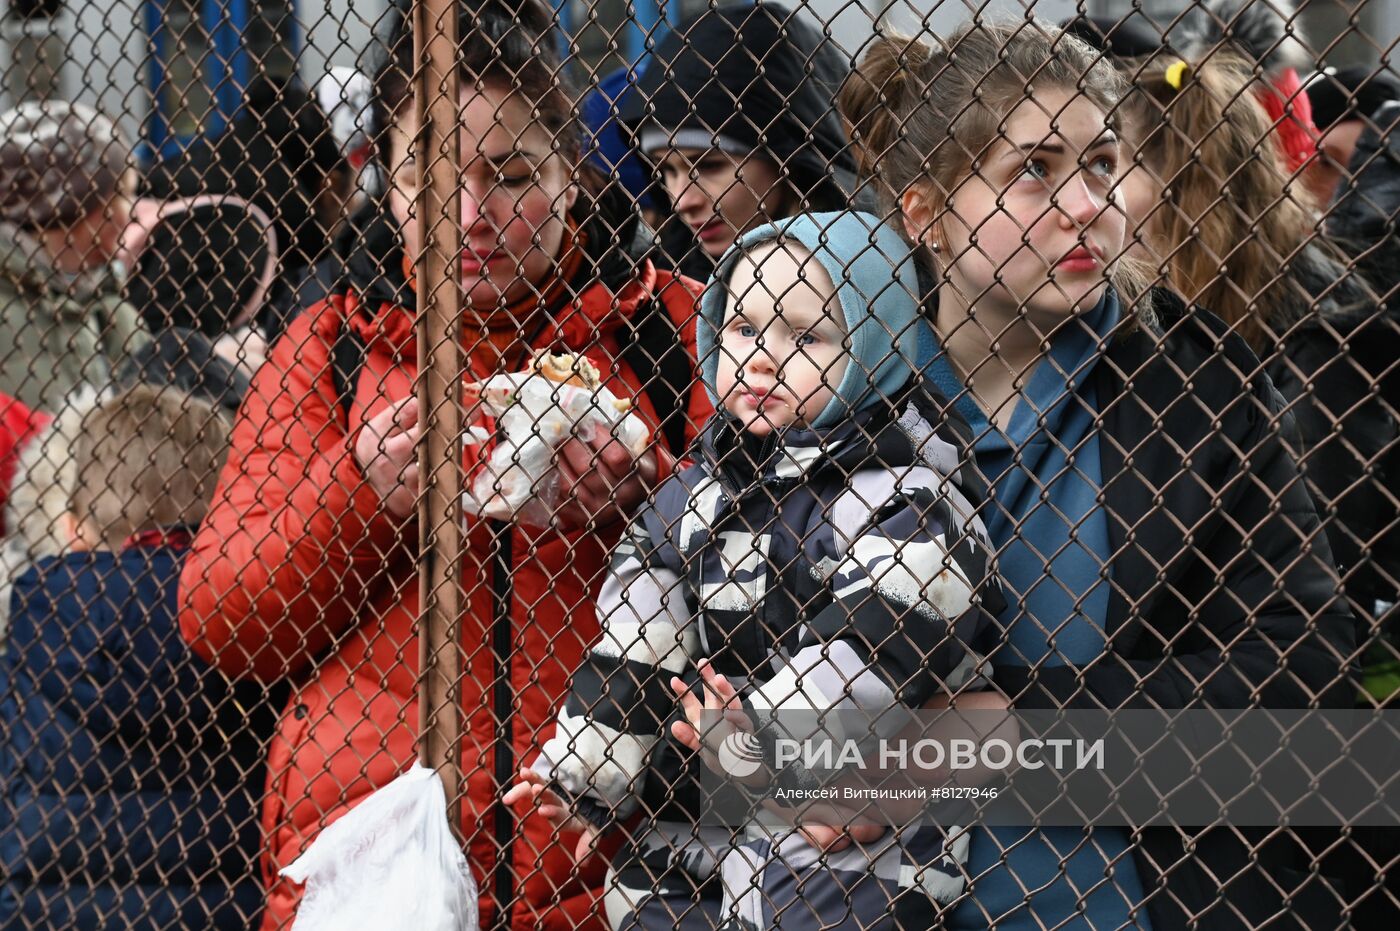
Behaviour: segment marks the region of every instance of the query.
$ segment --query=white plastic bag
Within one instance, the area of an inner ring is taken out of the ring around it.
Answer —
[[[465,857],[448,825],[443,784],[435,771],[418,764],[358,804],[355,808],[321,832],[309,849],[279,874],[306,887],[292,931],[478,931],[478,892]]]
[[[550,360],[557,366],[576,366],[584,371],[581,378],[567,382],[548,377],[536,369],[496,376],[476,386],[484,408],[497,418],[502,437],[464,494],[464,511],[471,514],[536,526],[547,526],[559,502],[555,449],[571,436],[588,439],[596,429],[613,435],[635,457],[642,455],[651,437],[646,424],[632,412],[632,403],[597,384],[597,371],[586,359],[557,355]],[[482,442],[485,438],[475,429],[465,439],[467,446]]]

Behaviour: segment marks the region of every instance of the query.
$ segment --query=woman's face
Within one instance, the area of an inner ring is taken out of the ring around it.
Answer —
[[[461,285],[471,308],[487,311],[540,291],[554,272],[567,229],[566,218],[578,195],[566,159],[553,151],[551,130],[532,118],[529,101],[490,86],[461,92],[459,125],[462,250],[459,261]],[[412,105],[405,105],[389,131],[390,210],[401,231],[409,256],[416,256],[422,245],[421,225],[414,209],[418,170],[411,147],[418,128]]]
[[[1004,134],[983,152],[974,171],[955,187],[930,232],[938,243],[945,284],[968,306],[999,305],[1002,318],[1023,308],[1034,321],[1038,316],[1051,326],[1078,307],[1089,309],[1100,300],[1107,283],[1107,271],[1123,250],[1126,224],[1116,192],[1119,168],[1119,142],[1106,125],[1103,112],[1085,97],[1066,91],[1047,91],[1019,104],[1006,120]],[[906,221],[925,241],[929,210],[919,211],[919,194],[905,195]]]
[[[690,228],[700,246],[712,257],[719,258],[740,234],[765,222],[781,218],[786,189],[774,164],[761,155],[738,156],[718,149],[675,148],[647,153],[658,165],[658,172],[676,213]]]
[[[1357,144],[1366,124],[1362,119],[1341,120],[1323,133],[1318,141],[1318,157],[1311,169],[1310,182],[1318,200],[1325,208],[1341,192],[1345,183],[1351,181],[1350,166],[1356,151]]]

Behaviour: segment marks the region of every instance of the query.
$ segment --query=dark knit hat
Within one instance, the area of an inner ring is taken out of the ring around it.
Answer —
[[[1139,14],[1131,14],[1122,18],[1106,16],[1093,16],[1085,14],[1067,20],[1060,25],[1064,31],[1079,38],[1111,58],[1120,60],[1138,58],[1163,50],[1166,44],[1160,31],[1148,20]]]
[[[1343,120],[1370,118],[1385,104],[1400,99],[1400,80],[1388,73],[1362,66],[1340,69],[1328,69],[1313,76],[1306,86],[1306,92],[1311,104],[1314,122],[1319,130],[1325,130]]]
[[[0,115],[0,219],[31,229],[48,229],[70,225],[114,196],[128,164],[131,148],[115,123],[87,105],[61,101],[26,102]]]
[[[590,142],[586,151],[589,158],[610,178],[614,179],[641,208],[656,208],[651,171],[622,131],[619,117],[625,97],[634,93],[638,68],[623,68],[601,79],[597,88],[585,98],[580,114],[587,128]]]

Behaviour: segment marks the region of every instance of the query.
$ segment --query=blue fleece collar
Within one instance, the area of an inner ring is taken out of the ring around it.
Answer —
[[[1036,403],[1017,402],[1006,431],[996,430],[994,436],[987,436],[989,422],[985,412],[977,405],[954,370],[936,335],[925,336],[919,357],[926,364],[925,373],[947,398],[954,399],[955,407],[968,423],[981,448],[996,446],[1014,447],[1024,442],[1045,423],[1053,425],[1062,415],[1065,405],[1072,404],[1075,394],[1091,373],[1099,357],[1101,344],[1109,338],[1121,319],[1121,302],[1114,289],[1108,288],[1098,305],[1078,319],[1080,324],[1067,326],[1056,336],[1050,351],[1036,366],[1022,394]]]

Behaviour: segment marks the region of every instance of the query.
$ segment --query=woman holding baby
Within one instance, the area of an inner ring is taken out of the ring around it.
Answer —
[[[401,19],[375,80],[379,151],[392,183],[380,216],[346,265],[341,285],[329,300],[303,314],[272,349],[241,410],[215,504],[195,543],[183,577],[182,631],[198,652],[232,675],[293,681],[295,690],[269,752],[269,784],[263,816],[269,897],[263,928],[287,926],[301,891],[275,874],[303,851],[325,824],[395,777],[415,758],[418,582],[416,361],[413,265],[423,234],[413,211],[417,128],[411,91],[413,36]],[[671,412],[652,384],[663,377],[627,351],[631,325],[648,312],[683,324],[694,310],[696,285],[658,270],[646,259],[631,205],[595,193],[577,175],[580,143],[545,7],[489,2],[460,13],[463,347],[476,378],[524,369],[539,349],[583,354],[602,372],[605,385],[653,427]],[[560,502],[547,529],[472,519],[466,537],[463,704],[465,710],[463,835],[482,890],[482,925],[571,929],[601,926],[598,896],[604,861],[579,871],[544,819],[519,817],[498,801],[505,782],[537,744],[598,626],[591,596],[624,520],[670,469],[672,458],[660,441],[637,459],[605,435],[590,442],[572,440],[559,450]],[[699,393],[671,400],[688,439],[709,414],[708,401]],[[693,324],[684,340],[693,367]]]
[[[863,267],[892,251],[879,237],[818,214],[819,232],[753,231],[723,258],[701,309],[701,372],[721,408],[703,436],[700,461],[665,482],[628,533],[599,598],[615,608],[550,742],[513,790],[561,827],[612,828],[609,811],[646,810],[648,783],[668,777],[647,748],[669,737],[641,712],[677,702],[688,720],[670,724],[669,735],[698,753],[691,767],[723,758],[701,714],[760,712],[798,696],[815,707],[952,700],[1017,709],[1349,707],[1344,671],[1355,638],[1318,516],[1281,435],[1292,429],[1276,393],[1247,346],[1212,315],[1153,288],[1124,255],[1127,232],[1118,186],[1127,164],[1114,114],[1127,87],[1089,46],[1034,22],[970,25],[935,43],[892,36],[872,43],[841,97],[843,115],[888,211],[936,271],[935,352],[919,386],[876,374],[895,349],[861,359],[860,314],[876,313],[886,340],[905,336],[907,317],[855,301],[842,328],[769,320],[808,313],[866,277]],[[1288,840],[1241,828],[992,827],[872,836],[868,824],[821,852],[797,832],[747,826],[735,836],[673,815],[633,825],[615,864],[606,902],[614,928],[1183,928],[1259,927],[1285,915],[1291,927],[1339,927],[1341,910]],[[911,620],[909,596],[881,590],[880,577],[920,578],[939,493],[978,494],[976,472],[986,481],[981,516],[1005,599],[981,599],[994,624],[942,610]],[[940,408],[915,396],[939,393],[967,465],[938,479],[883,431]],[[793,375],[844,350],[853,360],[797,391]],[[831,393],[844,394],[857,359],[869,375],[839,414],[828,415]],[[974,658],[993,686],[956,674],[958,659]],[[778,547],[796,512],[807,547]],[[626,669],[620,685],[598,691],[602,668]],[[889,495],[878,464],[908,470]],[[754,615],[788,618],[787,625],[750,632]],[[866,509],[854,520],[841,495],[854,489]],[[844,459],[845,477],[820,470],[824,462]],[[874,390],[893,411],[860,404]],[[880,447],[870,464],[856,461],[867,443]],[[792,485],[790,460],[809,480]],[[811,584],[836,567],[825,590]]]

